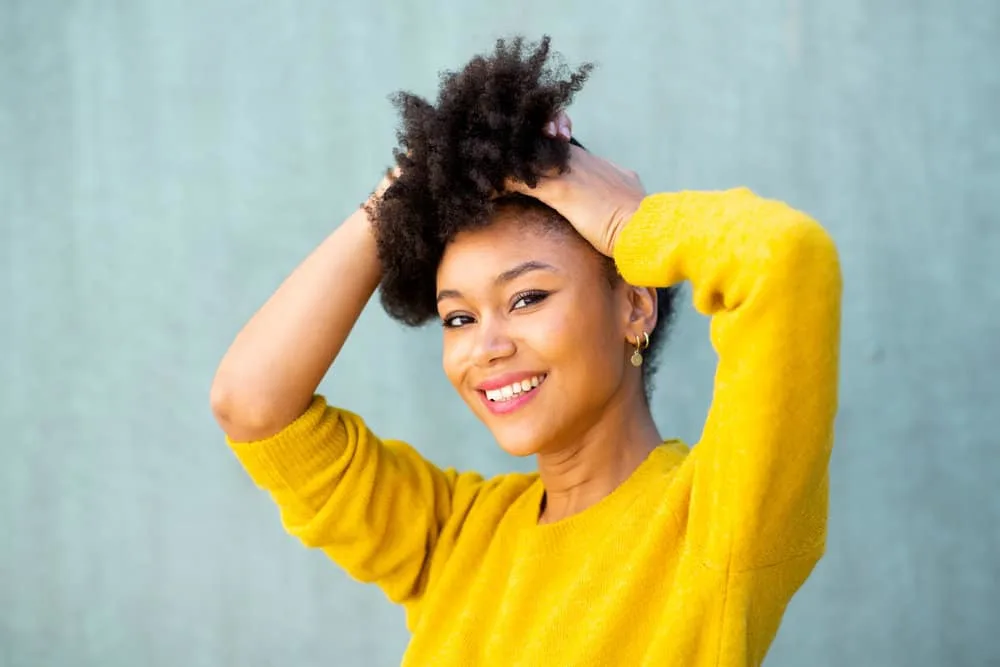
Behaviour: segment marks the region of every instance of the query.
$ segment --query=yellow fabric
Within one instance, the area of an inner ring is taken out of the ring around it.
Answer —
[[[589,509],[556,524],[536,524],[543,488],[537,475],[512,474],[491,478],[436,468],[405,443],[378,439],[355,414],[329,407],[319,395],[301,418],[268,441],[230,444],[254,481],[273,495],[287,530],[309,546],[320,548],[358,580],[377,583],[390,599],[405,606],[412,639],[402,664],[416,666],[708,666],[761,664],[788,603],[823,554],[826,534],[829,462],[837,397],[841,278],[835,245],[821,227],[804,214],[741,188],[722,192],[682,192],[648,196],[618,239],[614,257],[623,276],[633,284],[662,286],[690,280],[697,310],[712,317],[711,338],[719,359],[713,401],[700,441],[691,449],[676,440],[663,443],[617,490]]]

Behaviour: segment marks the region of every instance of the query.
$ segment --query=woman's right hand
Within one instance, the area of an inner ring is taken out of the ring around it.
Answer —
[[[388,188],[399,176],[401,172],[400,168],[397,166],[387,171],[387,172],[382,179],[373,194],[374,197],[381,197]]]
[[[368,209],[379,201],[386,191],[399,176],[401,172],[399,167],[397,166],[387,170],[384,176],[369,197],[365,204],[365,208]]]

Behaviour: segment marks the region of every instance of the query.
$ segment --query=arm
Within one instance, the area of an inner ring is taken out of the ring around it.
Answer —
[[[381,272],[373,233],[366,212],[360,208],[302,262],[239,333],[220,363],[211,390],[211,406],[216,419],[227,435],[237,440],[258,440],[277,433],[305,411],[322,379],[342,347],[359,316],[378,284]]]
[[[315,392],[379,281],[380,269],[375,240],[365,211],[356,211],[295,270],[242,330],[220,364],[211,392],[212,409],[231,447],[253,480],[273,496],[286,529],[308,546],[320,548],[357,579],[378,583],[392,600],[403,603],[420,598],[432,557],[444,558],[439,537],[445,528],[454,534],[463,514],[454,507],[470,505],[482,481],[475,475],[441,471],[403,443],[379,441],[356,415],[330,407]]]
[[[357,580],[378,584],[392,602],[407,604],[411,613],[425,590],[432,562],[446,559],[463,520],[484,486],[480,475],[438,469],[405,443],[377,438],[357,415],[328,406],[322,396],[316,396],[303,415],[273,437],[254,442],[227,441],[255,483],[269,492],[280,510],[283,527],[309,548],[319,548]]]
[[[719,359],[712,405],[700,440],[693,453],[695,467],[689,521],[693,543],[709,565],[739,569],[762,567],[800,556],[817,557],[823,550],[826,530],[829,462],[837,397],[841,278],[836,250],[828,234],[810,218],[780,202],[762,199],[743,188],[724,192],[686,192],[648,196],[618,236],[613,252],[625,280],[638,285],[668,285],[690,279],[697,310],[712,317],[711,338]]]

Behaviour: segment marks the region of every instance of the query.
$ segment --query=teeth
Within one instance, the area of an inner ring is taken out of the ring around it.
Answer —
[[[536,376],[516,382],[498,389],[486,390],[485,394],[488,400],[493,401],[503,401],[508,400],[519,394],[528,392],[539,386],[546,376]]]

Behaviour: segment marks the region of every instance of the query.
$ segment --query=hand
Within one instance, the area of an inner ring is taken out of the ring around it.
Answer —
[[[378,205],[382,197],[386,191],[400,175],[400,168],[397,166],[387,170],[380,182],[374,190],[360,207],[365,213],[370,224],[375,224],[375,216]]]
[[[609,161],[590,153],[575,145],[570,145],[569,169],[566,173],[542,177],[534,189],[520,182],[511,181],[506,185],[509,191],[521,193],[538,199],[563,215],[585,239],[604,255],[611,256],[619,233],[640,205],[646,194],[640,180],[634,172],[625,171]],[[548,136],[568,142],[572,134],[572,123],[563,111],[543,129]]]
[[[401,171],[399,167],[395,166],[394,168],[388,169],[378,185],[370,196],[369,201],[380,199],[385,192],[400,175]]]

